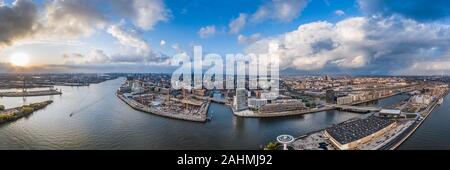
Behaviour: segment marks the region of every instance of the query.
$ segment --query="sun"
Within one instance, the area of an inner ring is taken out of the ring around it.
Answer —
[[[15,53],[11,55],[10,59],[10,63],[15,66],[18,66],[22,67],[27,66],[29,62],[29,58],[27,54],[23,53]]]

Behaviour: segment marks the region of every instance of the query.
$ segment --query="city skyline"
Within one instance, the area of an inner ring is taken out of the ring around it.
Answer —
[[[278,45],[278,50],[271,52],[279,57],[281,74],[298,74],[321,75],[325,74],[344,75],[448,75],[450,60],[450,24],[449,1],[439,0],[431,2],[420,0],[406,2],[375,0],[356,0],[340,2],[329,0],[246,0],[238,2],[224,1],[169,1],[156,0],[152,1],[138,0],[127,1],[81,0],[72,1],[56,0],[0,0],[0,29],[6,30],[0,32],[0,73],[28,72],[39,73],[64,72],[158,72],[171,73],[175,68],[168,62],[171,56],[181,53],[192,54],[193,46],[198,45],[203,46],[203,53],[217,53],[223,55],[230,53],[248,53],[265,54],[269,43]]]

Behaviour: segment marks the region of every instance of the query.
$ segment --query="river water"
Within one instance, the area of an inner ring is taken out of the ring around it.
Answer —
[[[209,112],[213,120],[206,123],[198,123],[175,120],[133,110],[115,96],[116,90],[126,80],[121,78],[86,87],[56,87],[64,92],[59,96],[53,96],[18,98],[0,98],[0,103],[8,108],[24,104],[52,99],[54,103],[45,108],[17,121],[0,125],[0,149],[173,149],[257,149],[268,142],[273,140],[280,134],[289,134],[297,136],[313,131],[319,130],[361,115],[353,113],[330,111],[292,117],[261,119],[248,119],[235,117],[227,106],[216,104],[211,105]],[[442,113],[449,109],[443,105],[437,109],[437,114],[433,113],[424,125],[412,139],[402,146],[402,149],[425,149],[434,148],[434,144],[426,141],[433,141],[434,133],[428,133],[428,126],[439,126],[440,134],[446,137],[447,142],[443,142],[435,146],[449,148],[448,138],[450,126],[445,121],[450,119],[450,115]],[[371,104],[380,106],[391,105],[406,98],[406,96],[395,96]],[[436,125],[433,121],[443,124]],[[427,138],[425,142],[420,138]],[[450,106],[446,101],[445,106]],[[439,118],[433,118],[435,114]],[[430,131],[434,131],[433,127]]]

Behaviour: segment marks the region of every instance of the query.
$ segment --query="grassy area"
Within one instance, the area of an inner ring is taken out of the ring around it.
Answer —
[[[265,150],[275,150],[281,145],[277,142],[271,142],[265,146],[264,149]]]
[[[24,116],[28,115],[34,112],[35,111],[42,109],[53,102],[54,101],[44,101],[46,102],[35,103],[29,104],[31,105],[25,105],[14,109],[18,110],[13,112],[11,110],[6,113],[0,114],[0,122],[3,122],[12,120],[17,119]],[[0,111],[4,111],[4,106],[3,109]]]
[[[12,118],[16,116],[16,114],[14,113],[12,114],[0,114],[0,121],[7,120]]]

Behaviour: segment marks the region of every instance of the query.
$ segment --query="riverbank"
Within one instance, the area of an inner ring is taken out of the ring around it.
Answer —
[[[30,105],[26,105],[19,107],[13,108],[4,110],[0,112],[0,124],[17,120],[21,118],[29,115],[35,112],[44,108],[48,105],[54,102],[50,100],[42,102],[29,104]]]
[[[447,91],[444,95],[440,96],[440,97],[438,100],[434,101],[432,105],[429,106],[426,110],[419,114],[423,116],[424,117],[420,119],[412,124],[401,134],[395,139],[393,139],[395,142],[387,144],[387,145],[382,147],[383,149],[390,150],[394,150],[398,148],[400,146],[413,135],[416,131],[427,119],[438,105],[440,104],[439,101],[445,99],[443,98],[449,94],[449,91]]]
[[[191,115],[172,113],[167,113],[148,106],[146,106],[131,99],[129,99],[122,95],[118,94],[116,94],[117,97],[128,105],[132,108],[139,111],[147,113],[155,114],[156,115],[174,119],[189,121],[196,122],[206,122],[207,120],[207,113],[209,108],[210,102],[208,102],[205,104],[203,104],[199,110],[199,115]]]
[[[40,91],[30,91],[12,92],[0,92],[0,97],[22,97],[39,96],[44,96],[57,95],[61,95],[62,93],[61,91],[53,90],[42,90]]]
[[[247,110],[239,111],[235,111],[233,107],[231,106],[233,113],[236,116],[247,118],[269,118],[280,117],[295,116],[309,114],[325,111],[336,110],[339,108],[332,106],[328,106],[321,108],[310,109],[304,110],[299,110],[282,112],[264,113],[257,111]],[[396,93],[394,94],[380,97],[380,98],[362,101],[355,102],[348,105],[357,105],[379,100],[391,97],[402,94],[400,93]]]
[[[361,150],[394,150],[407,140],[423,123],[439,104],[443,97],[448,96],[448,91],[440,96],[424,110],[418,113],[418,117],[414,119],[395,120],[397,124],[393,127],[396,127],[388,131],[383,135],[379,137],[374,138],[369,142],[361,144],[354,149]],[[336,150],[339,148],[333,147],[332,143],[329,139],[325,134],[325,129],[309,133],[298,138],[293,143],[293,148],[301,150]],[[354,120],[349,120],[345,122],[353,121]]]

